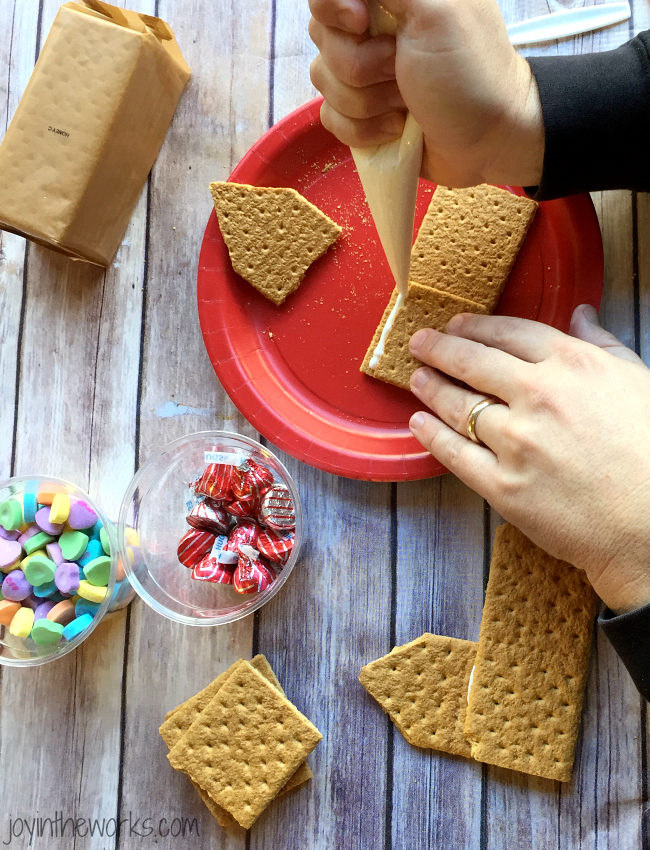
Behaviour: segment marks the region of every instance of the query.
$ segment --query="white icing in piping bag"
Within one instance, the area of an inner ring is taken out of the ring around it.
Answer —
[[[408,113],[402,137],[392,142],[367,148],[353,148],[352,153],[381,242],[400,294],[405,297],[408,292],[408,280],[418,182],[422,162],[423,144],[422,129]],[[396,33],[397,19],[376,0],[368,0],[371,36]]]

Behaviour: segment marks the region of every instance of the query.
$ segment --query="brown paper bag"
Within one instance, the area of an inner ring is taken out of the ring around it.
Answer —
[[[143,185],[159,151],[190,72],[169,26],[163,20],[117,8],[99,0],[81,0],[64,4],[58,12],[27,87],[0,148],[0,228],[17,233],[71,257],[104,266],[109,266],[118,248]]]

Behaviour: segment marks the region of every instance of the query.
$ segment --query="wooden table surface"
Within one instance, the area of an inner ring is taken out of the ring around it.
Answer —
[[[451,476],[401,485],[366,483],[334,477],[285,457],[303,495],[308,538],[303,557],[286,588],[254,617],[214,630],[173,625],[136,600],[127,611],[102,624],[77,652],[39,669],[1,669],[0,770],[0,840],[7,842],[11,823],[42,816],[107,820],[108,835],[32,838],[35,848],[227,848],[231,850],[520,850],[649,848],[647,709],[603,635],[596,636],[573,781],[568,786],[409,747],[357,680],[360,667],[426,630],[476,640],[495,517],[483,501]],[[307,0],[129,0],[127,6],[168,20],[194,73],[112,269],[106,272],[65,258],[0,232],[0,477],[35,472],[60,475],[84,487],[114,515],[137,465],[170,440],[194,431],[219,428],[256,436],[219,386],[204,350],[196,316],[196,270],[200,241],[211,207],[208,182],[226,178],[238,160],[270,125],[314,95],[307,70],[315,51],[307,33]],[[320,728],[324,739],[310,758],[314,780],[264,814],[245,840],[230,837],[215,823],[185,778],[170,768],[157,729],[165,712],[204,686],[235,659],[265,652],[290,697]],[[614,191],[593,196],[603,230],[607,275],[602,313],[606,326],[650,361],[650,204],[646,196]],[[58,0],[0,0],[0,136],[10,121],[58,7]],[[535,53],[586,52],[614,47],[650,24],[648,0],[634,0],[634,20],[604,32],[539,48]],[[502,0],[508,23],[573,4],[554,0]],[[197,818],[200,835],[159,835],[160,819]],[[28,847],[27,833],[7,846]],[[116,835],[111,817],[123,821]]]

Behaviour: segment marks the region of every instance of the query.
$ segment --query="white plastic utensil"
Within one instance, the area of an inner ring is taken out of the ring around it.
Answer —
[[[368,148],[352,148],[352,154],[378,233],[399,292],[404,298],[408,291],[408,279],[418,181],[422,163],[423,141],[422,130],[410,114],[408,114],[402,137],[393,142]],[[370,30],[371,35],[396,33],[397,22],[394,16],[384,8],[378,0],[369,0],[368,5],[371,19]]]
[[[629,2],[625,1],[565,10],[534,18],[510,25],[506,28],[512,45],[520,45],[564,38],[619,23],[630,18],[631,13]]]

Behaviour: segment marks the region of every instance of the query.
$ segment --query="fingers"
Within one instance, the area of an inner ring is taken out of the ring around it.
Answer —
[[[346,85],[359,88],[385,81],[395,79],[395,63],[396,45],[395,38],[391,36],[379,36],[371,39],[367,36],[348,33],[322,24],[312,17],[309,24],[309,34],[319,50],[324,62],[333,74]]]
[[[471,314],[467,313],[453,317],[448,324],[447,329],[448,334],[477,342],[500,350],[521,360],[533,363],[541,362],[553,354],[555,345],[567,336],[560,331],[542,323],[517,318]]]
[[[363,0],[310,0],[309,5],[311,13],[318,22],[327,26],[341,29],[352,33],[361,34],[367,30],[369,25],[369,19],[367,6]]]
[[[342,83],[329,69],[320,55],[313,60],[311,67],[311,79],[313,84],[323,95],[331,109],[347,118],[362,119],[374,118],[389,112],[406,109],[395,80],[377,83],[360,89]]]
[[[470,412],[477,403],[484,400],[485,396],[467,390],[458,386],[442,375],[428,368],[419,368],[411,378],[411,388],[413,393],[436,414],[439,418],[462,436],[467,437],[467,425]],[[504,431],[504,423],[509,414],[508,408],[501,403],[484,408],[476,420],[475,433],[478,438],[497,454]]]
[[[483,345],[479,343],[429,329],[423,329],[414,334],[410,341],[410,351],[421,362],[463,382],[480,393],[497,397],[508,403],[521,392],[529,365],[503,351]]]
[[[342,143],[351,147],[366,147],[391,141],[400,137],[403,131],[405,120],[405,114],[398,112],[388,113],[382,116],[361,120],[348,118],[337,112],[325,101],[321,108],[321,121],[324,127],[335,135]]]
[[[474,443],[459,434],[437,418],[427,413],[420,412],[413,415],[409,423],[410,430],[422,445],[448,469],[470,487],[484,497],[489,499],[497,473],[498,463],[496,456],[488,449]]]
[[[615,336],[601,327],[598,320],[598,315],[596,311],[591,305],[584,304],[577,307],[573,314],[569,331],[571,335],[586,342],[593,344],[617,357],[636,363],[642,363],[641,359],[632,351],[621,343]]]

